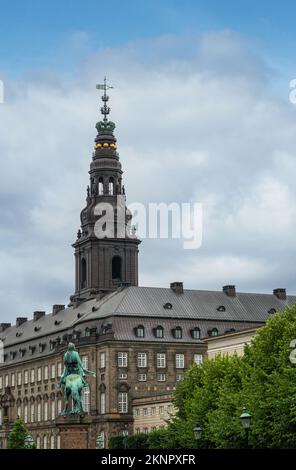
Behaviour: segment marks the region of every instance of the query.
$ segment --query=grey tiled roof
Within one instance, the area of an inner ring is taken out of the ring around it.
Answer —
[[[289,296],[286,301],[280,300],[272,294],[237,293],[236,297],[228,297],[225,293],[216,291],[184,290],[184,294],[178,294],[169,288],[139,287],[126,287],[110,294],[99,300],[93,299],[82,303],[76,307],[70,307],[54,315],[48,314],[36,321],[30,320],[18,327],[13,326],[0,333],[0,339],[4,339],[4,347],[15,345],[17,349],[23,342],[43,342],[42,337],[52,338],[74,328],[81,328],[86,321],[91,325],[98,325],[105,317],[132,317],[137,320],[134,325],[131,319],[129,321],[121,320],[114,323],[113,330],[117,339],[128,339],[128,334],[139,322],[138,318],[154,319],[151,323],[151,328],[156,326],[157,319],[173,319],[170,324],[177,326],[177,320],[192,320],[192,326],[204,325],[205,337],[207,329],[212,325],[219,328],[217,322],[221,323],[221,329],[230,328],[240,323],[242,328],[246,322],[245,328],[252,327],[264,323],[269,316],[268,311],[272,308],[278,311],[282,311],[288,303],[296,302],[296,296]],[[166,303],[172,303],[172,309],[166,309],[162,306]],[[220,305],[225,306],[225,311],[216,311]],[[39,331],[35,331],[36,326],[40,327]],[[22,333],[17,337],[15,333]],[[79,319],[78,314],[83,314]],[[55,325],[56,321],[61,323]],[[198,320],[199,325],[195,325]]]

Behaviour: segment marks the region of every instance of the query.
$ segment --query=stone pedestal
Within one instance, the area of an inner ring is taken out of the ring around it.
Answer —
[[[55,422],[60,434],[61,442],[61,449],[89,449],[90,429],[90,420],[88,416],[70,415],[68,416],[61,416],[57,418]]]

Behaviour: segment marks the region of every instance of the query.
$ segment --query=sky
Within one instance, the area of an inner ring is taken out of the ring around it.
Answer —
[[[296,107],[289,99],[289,82],[296,77],[294,20],[296,7],[292,2],[143,0],[119,2],[52,0],[34,1],[0,0],[0,78],[4,85],[4,101],[0,108],[0,321],[13,321],[18,315],[31,317],[34,310],[51,311],[52,304],[67,303],[74,290],[74,259],[72,246],[79,226],[79,214],[84,205],[96,123],[99,117],[100,100],[95,86],[106,74],[115,89],[110,92],[111,118],[115,124],[128,202],[201,202],[204,214],[202,246],[196,250],[184,250],[181,240],[143,240],[140,249],[140,285],[168,287],[171,281],[183,281],[185,288],[220,290],[224,284],[235,284],[238,291],[271,293],[275,287],[286,287],[289,293],[295,293],[296,169]]]

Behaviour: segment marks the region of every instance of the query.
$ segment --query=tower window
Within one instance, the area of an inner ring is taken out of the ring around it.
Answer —
[[[99,178],[98,189],[99,195],[103,195],[104,193],[104,185],[103,178],[101,177]]]
[[[114,256],[112,260],[112,280],[115,280],[120,281],[121,279],[121,268],[122,262],[120,257],[118,256]]]
[[[109,195],[113,195],[114,193],[114,181],[112,177],[109,179],[109,183],[108,190]]]
[[[85,288],[86,287],[87,275],[87,264],[85,259],[84,257],[81,261],[81,288]]]

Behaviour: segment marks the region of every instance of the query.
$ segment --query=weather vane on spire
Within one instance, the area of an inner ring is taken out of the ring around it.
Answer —
[[[104,120],[105,124],[108,120],[107,117],[110,112],[110,108],[107,105],[108,99],[109,101],[109,97],[107,94],[107,89],[111,89],[115,87],[107,85],[106,81],[106,77],[104,77],[104,84],[98,84],[96,85],[96,89],[100,90],[104,90],[104,93],[102,97],[101,98],[104,104],[101,108],[101,112],[104,116],[103,122]]]

